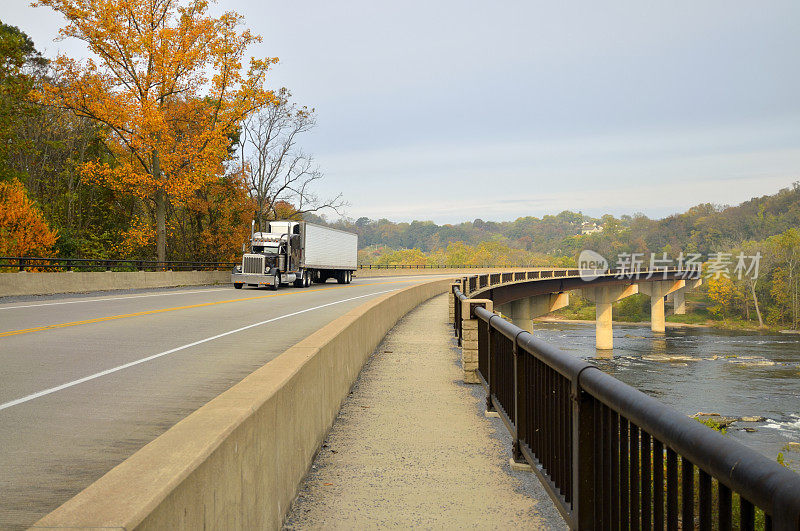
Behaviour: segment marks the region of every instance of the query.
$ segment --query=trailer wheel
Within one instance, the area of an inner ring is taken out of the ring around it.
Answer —
[[[234,283],[233,285],[235,289],[242,289],[243,285],[243,283]]]

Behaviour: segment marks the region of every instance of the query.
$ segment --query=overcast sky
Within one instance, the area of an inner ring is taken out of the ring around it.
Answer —
[[[575,209],[593,215],[642,212],[657,218],[702,202],[731,204],[776,191],[800,179],[800,4],[797,0],[611,1],[383,1],[221,0],[215,10],[237,10],[265,41],[251,54],[281,58],[270,83],[290,88],[299,103],[317,108],[319,125],[302,147],[315,154],[326,175],[322,194],[344,193],[350,204],[346,215],[398,220],[431,219],[440,223],[484,218],[498,221]],[[63,20],[47,8],[31,8],[25,0],[3,0],[2,21],[22,28],[45,54],[86,55],[80,43],[53,42]]]

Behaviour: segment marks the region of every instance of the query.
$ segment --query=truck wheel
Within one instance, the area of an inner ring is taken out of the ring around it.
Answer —
[[[273,291],[277,291],[279,287],[280,281],[280,279],[278,275],[275,275],[273,279],[273,285],[271,286],[271,290]]]
[[[297,288],[299,288],[304,287],[305,283],[305,277],[301,278],[295,278],[297,279],[293,282],[293,286]]]
[[[242,289],[243,285],[243,283],[235,283],[233,284],[235,289]]]
[[[311,279],[310,275],[305,275],[303,279],[303,287],[305,288],[309,287],[311,283]]]

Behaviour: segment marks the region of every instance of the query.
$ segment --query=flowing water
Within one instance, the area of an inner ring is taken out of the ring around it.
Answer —
[[[614,325],[614,351],[596,351],[594,324],[536,322],[534,335],[563,350],[586,359],[620,380],[687,414],[701,412],[733,417],[763,416],[767,419],[762,422],[737,422],[728,428],[727,435],[773,459],[782,451],[787,466],[800,473],[800,451],[785,449],[788,442],[800,442],[800,336],[719,330],[708,328],[671,328],[664,334],[653,334],[647,325]],[[756,429],[750,433],[744,427]]]

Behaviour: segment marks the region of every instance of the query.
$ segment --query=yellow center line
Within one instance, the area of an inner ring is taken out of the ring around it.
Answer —
[[[307,289],[299,292],[279,293],[220,301],[202,303],[176,307],[144,311],[138,312],[71,322],[47,325],[25,329],[4,332],[0,332],[0,338],[36,332],[115,320],[182,310],[236,302],[247,301],[281,296],[300,295],[308,293],[341,289],[346,289],[346,286],[325,288]],[[349,287],[356,287],[391,284],[409,282],[414,282],[419,280],[401,280],[403,281],[383,282],[364,284]]]

